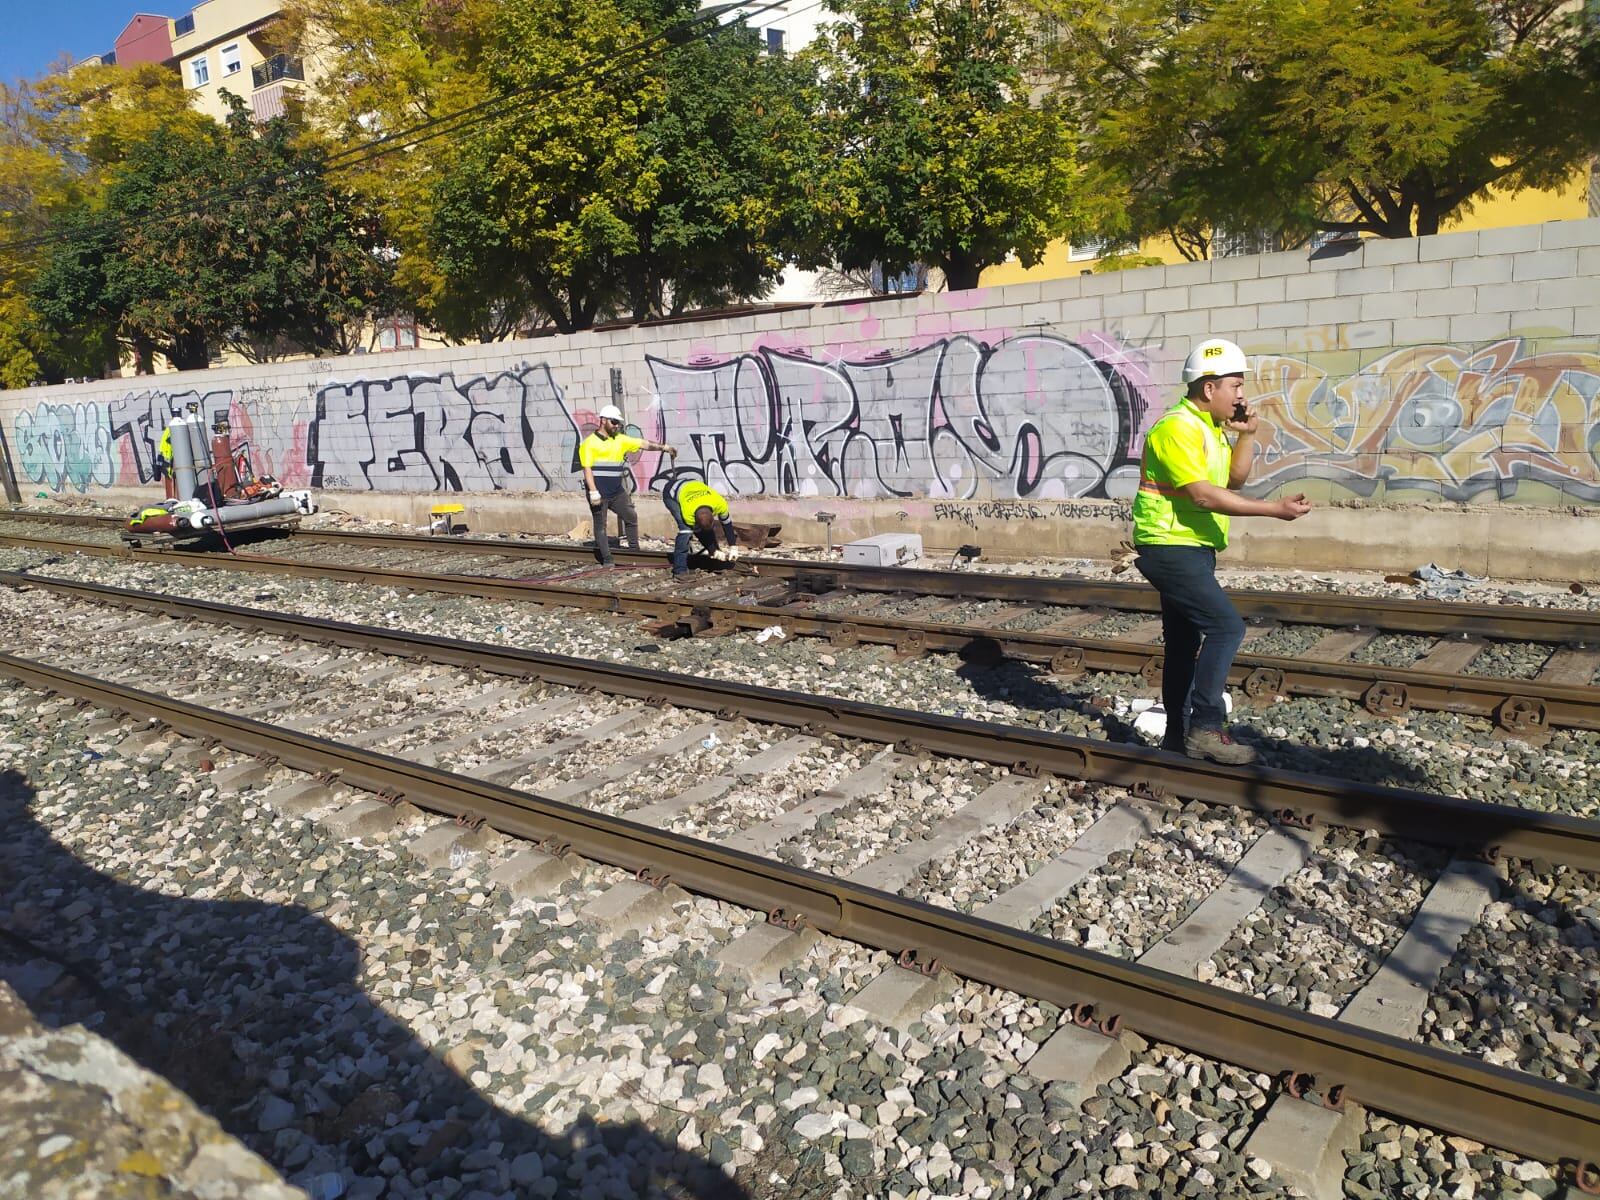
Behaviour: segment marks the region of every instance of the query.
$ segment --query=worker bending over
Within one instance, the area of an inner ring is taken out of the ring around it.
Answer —
[[[738,557],[737,541],[727,502],[721,495],[701,480],[690,477],[681,477],[668,485],[662,493],[665,506],[676,522],[677,530],[672,557],[672,572],[675,577],[687,574],[687,560],[692,538],[697,538],[714,557],[733,559]],[[715,529],[719,522],[726,545],[725,550],[718,551]]]
[[[1182,366],[1186,395],[1151,426],[1143,447],[1139,488],[1133,507],[1136,566],[1160,594],[1163,632],[1163,700],[1167,725],[1161,748],[1222,764],[1248,764],[1258,757],[1254,748],[1234,742],[1224,730],[1226,711],[1224,693],[1231,664],[1245,634],[1245,625],[1215,576],[1217,554],[1227,546],[1231,516],[1267,516],[1291,522],[1309,511],[1310,505],[1300,493],[1269,501],[1241,496],[1257,454],[1258,417],[1243,396],[1248,360],[1236,343],[1212,338],[1195,347]]]
[[[613,566],[609,539],[606,532],[606,512],[615,512],[621,520],[626,541],[631,550],[639,550],[638,522],[632,495],[627,485],[627,455],[644,450],[660,450],[676,458],[677,450],[673,447],[623,433],[624,414],[616,407],[608,404],[599,412],[599,428],[580,443],[578,455],[592,516],[596,558],[602,566]]]

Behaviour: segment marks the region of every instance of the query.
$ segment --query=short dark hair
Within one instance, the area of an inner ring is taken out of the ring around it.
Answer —
[[[710,505],[701,505],[694,510],[693,521],[696,526],[703,529],[711,528],[715,515]]]

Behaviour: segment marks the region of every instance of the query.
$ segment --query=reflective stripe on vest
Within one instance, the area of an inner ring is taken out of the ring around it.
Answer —
[[[1150,442],[1147,436],[1140,463],[1140,480],[1134,506],[1134,540],[1136,544],[1168,544],[1209,546],[1220,549],[1226,545],[1230,521],[1225,515],[1208,512],[1190,500],[1182,489],[1152,478]],[[1216,486],[1226,487],[1230,461],[1227,446],[1216,426],[1185,400],[1171,409],[1156,424],[1177,421],[1197,430],[1205,440],[1207,480]]]

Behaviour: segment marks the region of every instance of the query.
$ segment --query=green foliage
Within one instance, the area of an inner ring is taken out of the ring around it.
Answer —
[[[1130,236],[1168,233],[1191,258],[1205,256],[1213,230],[1268,231],[1290,245],[1314,231],[1351,231],[1394,237],[1433,232],[1491,186],[1506,192],[1560,185],[1573,177],[1600,142],[1600,47],[1595,29],[1567,6],[1536,0],[1154,0],[1038,0],[1062,33],[1050,56],[1062,96],[1089,135],[1095,191],[1123,197],[1125,214],[1102,223],[1101,233]]]
[[[462,0],[450,5],[370,0],[290,0],[304,48],[315,53],[315,39],[351,88],[321,99],[318,117],[363,138],[411,128],[476,103],[488,119],[441,125],[449,134],[367,164],[360,184],[382,205],[401,256],[397,282],[422,320],[456,339],[504,337],[534,323],[575,330],[612,316],[646,317],[763,294],[777,274],[783,208],[776,197],[784,169],[782,129],[795,118],[792,65],[763,57],[746,29],[732,28],[669,45],[663,31],[696,15],[692,0]]]
[[[62,338],[71,330],[113,328],[144,364],[157,351],[182,370],[207,367],[212,350],[229,343],[258,357],[288,349],[316,353],[347,350],[346,332],[351,323],[384,308],[389,296],[377,224],[350,195],[326,182],[319,152],[298,141],[298,131],[283,117],[257,129],[236,102],[227,125],[164,127],[129,145],[105,192],[104,203],[63,212],[51,226],[57,242],[32,287],[33,302],[47,329]]]
[[[815,68],[813,166],[801,207],[808,266],[835,262],[850,271],[880,263],[886,273],[897,273],[920,263],[939,266],[951,289],[976,287],[981,269],[1014,254],[1027,266],[1039,262],[1048,243],[1081,225],[1072,132],[1056,100],[1032,101],[1025,69],[1033,56],[1028,21],[1013,0],[832,0],[845,20],[827,27],[802,57]]]

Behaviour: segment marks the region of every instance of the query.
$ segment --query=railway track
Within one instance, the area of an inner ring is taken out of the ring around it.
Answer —
[[[174,564],[288,575],[307,573],[348,582],[636,614],[660,621],[661,635],[722,634],[778,627],[788,636],[822,637],[839,646],[886,645],[907,656],[942,651],[989,664],[1005,659],[1038,664],[1059,675],[1105,672],[1135,675],[1146,690],[1160,686],[1160,619],[1126,615],[1155,612],[1156,598],[1148,587],[954,572],[877,571],[764,559],[684,585],[661,576],[664,555],[624,555],[634,569],[598,575],[568,565],[588,557],[581,548],[479,539],[298,531],[229,556],[170,550],[142,550],[0,531],[0,544],[50,551],[156,558]],[[1372,714],[1392,718],[1414,709],[1487,717],[1506,735],[1538,741],[1553,728],[1600,730],[1600,689],[1593,688],[1600,656],[1600,614],[1578,611],[1239,591],[1234,600],[1255,624],[1230,674],[1230,685],[1247,701],[1270,702],[1283,695],[1337,698],[1361,704]],[[416,561],[452,563],[453,570],[417,569]],[[104,520],[82,517],[71,524],[104,529]],[[292,557],[260,551],[287,548]]]
[[[1351,989],[1338,1021],[1198,983],[1195,930],[1231,910],[1236,924],[1263,868],[1248,857],[1275,844],[1314,854],[1321,822],[1306,823],[1304,802],[1275,827],[1252,819],[1244,850],[1205,900],[1124,961],[1084,951],[1048,934],[1070,884],[1064,864],[1107,855],[1175,822],[1173,796],[1199,797],[1247,813],[1270,811],[1288,794],[1308,797],[1323,817],[1453,848],[1433,864],[1428,894],[1495,886],[1472,856],[1486,846],[1594,870],[1595,823],[1261,771],[1231,771],[1074,739],[549,655],[100,587],[10,576],[7,588],[45,588],[60,601],[30,658],[4,656],[0,670],[25,683],[161,722],[181,732],[474,824],[637,871],[659,885],[664,879],[882,949],[1061,1005],[1086,1025],[1115,1023],[1258,1070],[1312,1072],[1364,1103],[1545,1159],[1587,1158],[1600,1130],[1600,1101],[1593,1092],[1400,1037],[1352,1014],[1380,1010],[1381,968]],[[1087,781],[1098,798],[1046,866],[968,910],[924,902],[939,874],[929,866],[1044,819],[1036,795],[1053,790],[1058,813]],[[870,807],[855,803],[894,777],[943,773],[963,802],[940,806],[934,784],[910,840],[862,836]],[[746,779],[764,778],[809,749],[827,743],[807,770],[832,781],[773,810],[715,813]],[[422,666],[470,671],[424,687],[417,711],[367,716],[350,694]],[[188,701],[162,695],[149,647],[195,656]],[[260,663],[274,699],[234,696],[241,663]],[[1389,949],[1439,938],[1424,904],[1417,920]],[[632,736],[644,749],[619,753],[616,738]],[[515,684],[475,684],[480,671]],[[636,780],[666,779],[670,795]],[[632,798],[621,807],[601,799],[614,792]],[[448,826],[438,841],[472,831]],[[243,703],[256,717],[222,711]],[[246,634],[215,637],[219,624]],[[72,669],[90,658],[97,675]]]

